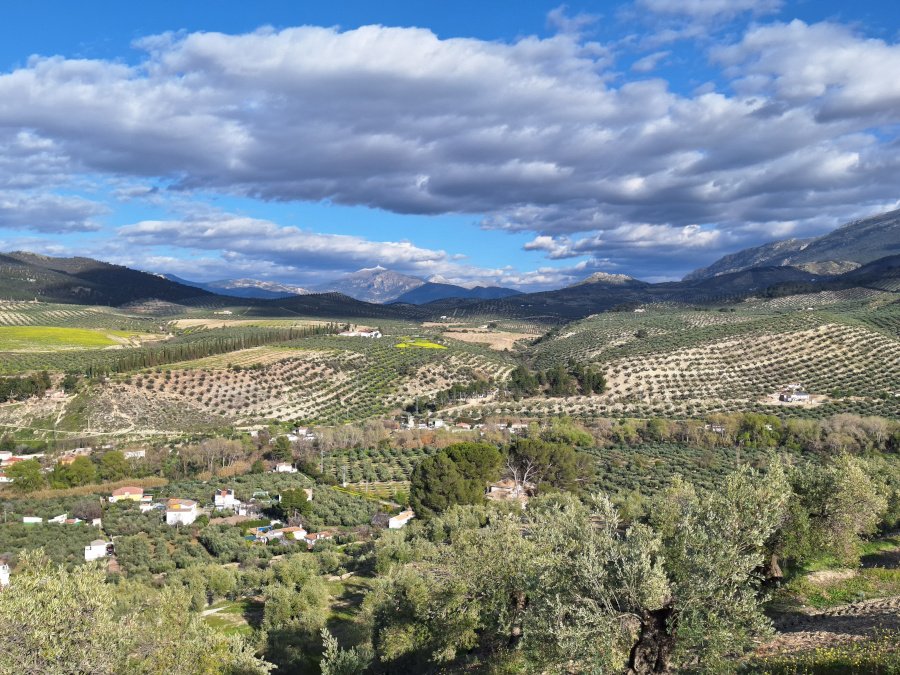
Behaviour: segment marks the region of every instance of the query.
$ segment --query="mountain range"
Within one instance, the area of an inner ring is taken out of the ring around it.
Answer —
[[[747,249],[725,256],[711,265],[694,271],[686,276],[685,280],[703,279],[760,266],[792,266],[817,274],[839,274],[886,256],[900,253],[900,210],[895,210],[869,218],[850,222],[825,235],[809,239],[791,239],[778,241]]]
[[[187,280],[171,274],[164,274],[163,277],[171,281],[184,285],[202,289],[212,293],[233,297],[253,299],[277,299],[309,294],[311,291],[301,287],[288,285],[274,282],[251,279],[243,279],[221,280],[209,282],[200,282]]]
[[[381,304],[395,302],[411,304],[422,304],[448,298],[463,298],[486,299],[506,297],[519,294],[517,290],[492,286],[476,286],[470,287],[453,284],[443,278],[435,277],[427,281],[418,277],[402,274],[379,266],[374,268],[366,268],[331,281],[314,286],[309,289],[276,282],[247,279],[222,280],[209,282],[192,281],[170,274],[161,275],[171,281],[221,295],[247,299],[274,300],[315,293],[339,293],[361,301]]]
[[[361,270],[331,283],[307,289],[294,286],[244,279],[202,283],[144,272],[83,257],[57,258],[23,252],[0,254],[0,299],[29,300],[98,305],[131,306],[152,301],[174,305],[213,307],[241,306],[247,316],[265,316],[285,310],[306,316],[424,319],[461,312],[466,315],[497,315],[552,321],[580,318],[598,312],[660,302],[707,305],[737,301],[755,295],[782,295],[861,286],[894,289],[900,272],[900,212],[896,211],[848,224],[827,235],[810,240],[777,242],[735,253],[676,282],[652,284],[623,275],[598,273],[568,288],[525,294],[511,289],[477,286],[467,288],[436,279],[428,281],[379,267]]]

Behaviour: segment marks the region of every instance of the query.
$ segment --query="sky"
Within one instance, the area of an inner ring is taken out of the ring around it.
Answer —
[[[657,281],[676,279],[735,250],[779,239],[821,235],[849,221],[900,207],[900,5],[876,0],[632,0],[624,2],[449,1],[445,2],[269,0],[257,3],[201,0],[151,2],[36,0],[6,6],[0,28],[0,250],[26,250],[52,255],[82,255],[198,281],[248,277],[312,287],[354,270],[378,265],[419,277],[538,290],[568,285],[599,271]]]

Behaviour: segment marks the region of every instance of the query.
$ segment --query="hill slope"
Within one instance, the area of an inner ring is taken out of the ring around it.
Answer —
[[[55,258],[24,252],[0,253],[0,298],[23,300],[34,299],[71,303],[120,306],[127,303],[150,299],[179,303],[189,301],[215,300],[215,295],[201,289],[185,285],[151,274],[87,258]]]
[[[696,270],[685,277],[686,281],[707,278],[759,266],[795,266],[817,273],[840,273],[889,255],[900,253],[900,209],[869,218],[848,223],[828,234],[812,239],[796,239],[774,242],[725,256],[708,267]]]
[[[522,293],[513,289],[493,286],[489,287],[481,286],[476,286],[472,288],[467,288],[453,284],[445,283],[428,282],[399,296],[395,301],[412,304],[424,304],[440,300],[453,298],[470,299],[480,299],[487,300],[514,296]]]

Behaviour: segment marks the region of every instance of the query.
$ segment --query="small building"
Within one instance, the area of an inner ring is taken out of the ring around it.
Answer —
[[[142,487],[134,486],[125,486],[114,490],[108,500],[111,503],[128,500],[137,502],[141,502],[144,498],[143,489]]]
[[[388,521],[388,529],[402,529],[411,519],[415,518],[415,513],[411,510],[406,510],[392,517]]]
[[[279,473],[296,473],[299,471],[291,464],[282,462],[275,465],[274,472]]]
[[[444,428],[446,426],[444,420],[439,418],[435,418],[428,421],[428,427],[434,429]]]
[[[8,564],[4,563],[0,563],[0,588],[3,588],[9,586],[10,580],[10,570]]]
[[[809,402],[811,397],[809,393],[801,390],[788,390],[780,392],[779,396],[779,400],[783,402]]]
[[[308,532],[302,527],[292,526],[281,528],[282,535],[285,539],[300,540],[305,538]]]
[[[240,500],[236,499],[233,489],[223,489],[216,492],[214,496],[214,504],[217,509],[234,509],[241,503]]]
[[[49,519],[48,519],[47,523],[64,524],[67,520],[68,516],[67,512],[60,515]]]
[[[6,473],[2,471],[0,471],[0,484],[8,483],[12,483],[13,479],[6,475]]]
[[[382,338],[382,333],[378,330],[366,330],[344,331],[339,333],[340,336],[347,337],[360,337],[374,339]]]
[[[22,519],[23,524],[38,524],[43,523],[43,518],[39,517],[29,516],[24,516]]]
[[[199,515],[199,511],[197,502],[188,499],[170,498],[166,504],[166,523],[170,525],[188,525],[193,523]]]
[[[126,459],[142,459],[146,457],[146,449],[133,449],[123,451],[123,454]]]
[[[110,542],[98,539],[91,542],[89,545],[85,546],[84,553],[85,561],[89,562],[104,558],[109,554],[109,550],[112,545]]]
[[[333,539],[333,534],[329,530],[316,533],[308,533],[302,538],[306,541],[308,548],[312,549],[318,541]]]

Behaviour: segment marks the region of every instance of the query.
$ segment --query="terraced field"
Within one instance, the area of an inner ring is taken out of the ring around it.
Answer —
[[[363,338],[321,337],[298,340],[278,346],[237,351],[118,377],[106,387],[120,402],[138,398],[149,406],[146,415],[156,417],[152,402],[196,411],[199,417],[217,416],[240,423],[269,419],[294,420],[300,423],[333,423],[362,419],[383,414],[407,404],[417,396],[429,396],[454,384],[469,382],[473,377],[505,378],[514,366],[508,359],[485,348],[467,345],[397,349],[394,339],[371,340]]]
[[[852,290],[745,303],[722,311],[699,311],[648,306],[643,312],[607,313],[562,327],[541,340],[532,350],[536,365],[543,368],[573,360],[601,365],[607,378],[608,390],[601,396],[558,399],[535,399],[476,407],[475,413],[533,415],[566,413],[577,415],[692,416],[721,411],[748,410],[807,416],[823,416],[843,412],[895,416],[900,413],[900,307],[896,295],[867,289]],[[799,384],[814,396],[811,403],[780,404],[776,394],[789,384]]]
[[[73,326],[85,328],[100,328],[124,330],[150,331],[158,327],[157,323],[144,317],[139,317],[116,311],[106,307],[90,307],[60,304],[0,301],[0,326]]]

